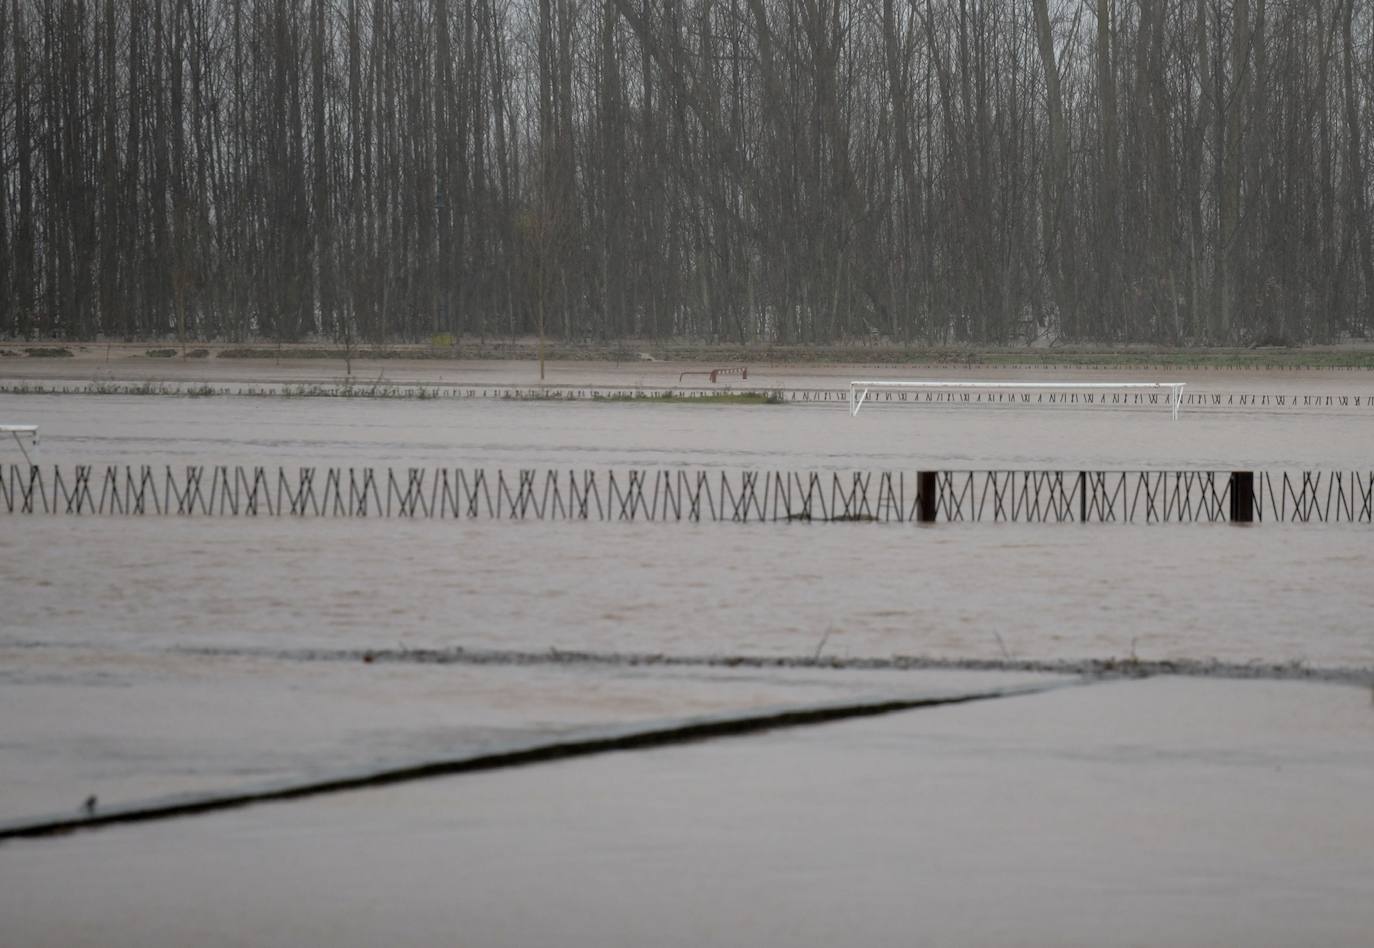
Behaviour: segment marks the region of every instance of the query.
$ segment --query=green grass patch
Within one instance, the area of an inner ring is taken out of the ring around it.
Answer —
[[[601,396],[598,400],[616,402],[664,404],[754,405],[777,405],[784,404],[784,398],[781,392],[730,392],[697,394],[669,391],[654,392],[639,394],[620,394]]]
[[[35,358],[60,358],[73,357],[74,353],[70,349],[63,347],[28,347],[23,350],[27,356]]]
[[[174,358],[177,354],[176,348],[159,348],[146,350],[145,355],[152,358]]]
[[[452,348],[439,349],[422,347],[386,348],[375,347],[355,348],[351,353],[345,348],[297,346],[287,346],[280,349],[260,346],[241,346],[221,349],[218,353],[219,359],[260,360],[344,360],[350,358],[354,360],[451,360],[458,357]]]

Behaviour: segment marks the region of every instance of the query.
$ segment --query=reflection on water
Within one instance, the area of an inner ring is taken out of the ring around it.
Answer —
[[[1374,664],[1374,645],[1364,620],[1374,608],[1374,585],[1368,582],[1370,535],[1368,527],[1276,526],[1242,529],[1219,525],[1007,525],[949,526],[549,523],[7,517],[0,533],[0,584],[6,591],[3,642],[38,642],[133,647],[590,649],[599,651],[809,655],[823,642],[827,655],[1055,658],[1188,658],[1362,666]]]
[[[828,654],[1075,658],[1131,655],[1369,665],[1374,648],[1360,621],[1374,605],[1369,528],[1176,526],[968,526],[927,529],[893,526],[327,522],[15,518],[0,523],[0,587],[7,592],[2,641],[45,641],[147,646],[580,648],[645,652],[811,654],[824,636]],[[713,466],[809,470],[963,467],[1367,468],[1374,415],[1199,414],[1171,422],[1167,412],[886,408],[851,418],[843,408],[297,400],[16,397],[0,398],[0,413],[44,425],[43,463],[235,463],[594,467]]]
[[[43,425],[40,463],[239,464],[610,468],[676,466],[797,470],[1023,468],[1368,469],[1374,436],[1374,410],[1305,412],[1196,412],[1171,422],[1167,410],[880,405],[851,418],[843,405],[738,407],[690,405],[207,398],[0,396],[0,417]]]
[[[73,811],[91,794],[113,803],[430,758],[583,726],[924,687],[917,672],[432,665],[273,660],[272,650],[512,649],[711,655],[1061,659],[1124,657],[1374,667],[1369,526],[700,524],[0,516],[0,819]],[[1062,692],[1057,706],[1014,704],[928,715],[656,755],[614,755],[586,766],[426,784],[398,795],[361,795],[176,825],[163,836],[114,832],[14,850],[7,907],[42,933],[68,917],[88,918],[93,942],[152,920],[186,925],[168,944],[229,930],[252,940],[370,942],[358,920],[385,919],[387,936],[459,930],[454,899],[475,892],[484,903],[460,915],[465,938],[486,918],[497,942],[511,942],[511,919],[548,923],[548,944],[644,943],[737,908],[731,943],[786,941],[758,920],[787,919],[788,933],[819,932],[816,942],[901,940],[1002,904],[1043,922],[1006,940],[1064,940],[1064,919],[1091,921],[1079,941],[1096,944],[1174,918],[1176,943],[1193,943],[1212,909],[1262,924],[1226,941],[1295,940],[1271,921],[1362,932],[1367,855],[1355,800],[1368,799],[1364,718],[1324,701],[1252,691],[1219,732],[1215,690],[1149,690],[1118,683]],[[1374,415],[1185,414],[1085,411],[846,410],[842,408],[0,397],[0,419],[43,424],[43,463],[234,464],[615,468],[664,466],[863,470],[976,467],[1370,469]],[[338,891],[372,891],[384,875],[394,914],[339,909]],[[1297,891],[1331,896],[1306,912],[1274,912]],[[1237,735],[1279,743],[1268,757],[1236,755]],[[378,874],[381,846],[424,869]],[[1117,892],[1131,892],[1147,910],[1121,926]],[[913,892],[932,892],[931,909],[902,914]],[[1082,883],[1045,863],[1046,852],[1078,867]],[[1233,912],[1241,896],[1270,914]],[[1218,899],[1216,879],[1241,880]],[[942,941],[971,940],[957,926]]]
[[[90,792],[125,800],[382,764],[574,725],[815,699],[815,688],[775,669],[753,673],[759,682],[653,669],[631,683],[625,671],[274,661],[273,652],[437,649],[568,650],[679,656],[725,655],[1034,660],[1136,658],[1374,667],[1368,526],[1044,525],[699,524],[1,516],[0,533],[0,769],[11,775],[0,816],[19,817],[79,804]],[[874,470],[943,467],[1367,467],[1374,417],[1197,414],[1171,423],[1166,412],[872,410],[852,419],[840,408],[9,397],[0,399],[0,417],[43,425],[42,463],[235,464],[605,468],[657,467]],[[915,687],[909,672],[875,677],[824,672],[826,695]]]

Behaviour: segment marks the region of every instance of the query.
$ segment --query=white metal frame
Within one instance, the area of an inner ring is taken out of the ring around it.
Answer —
[[[1036,382],[959,380],[937,381],[909,380],[859,380],[850,382],[848,399],[851,416],[855,416],[872,389],[920,389],[925,388],[986,389],[1047,389],[1070,390],[1105,389],[1170,389],[1171,416],[1175,421],[1178,417],[1181,405],[1182,391],[1186,383],[1180,382]]]
[[[19,437],[25,434],[30,435],[31,446],[38,447],[38,438],[39,426],[35,425],[5,424],[0,424],[0,435],[11,434],[25,457],[26,461],[32,462]]]

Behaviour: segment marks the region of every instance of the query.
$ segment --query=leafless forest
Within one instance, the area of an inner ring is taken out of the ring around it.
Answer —
[[[0,336],[405,340],[445,333],[603,339],[636,336],[798,343],[881,337],[896,341],[1011,343],[1044,333],[1070,340],[1171,343],[1326,342],[1374,329],[1369,166],[1374,117],[1374,5],[1354,0],[146,0],[0,0]]]

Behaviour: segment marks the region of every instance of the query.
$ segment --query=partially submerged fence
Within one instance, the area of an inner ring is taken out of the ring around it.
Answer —
[[[1235,472],[1199,471],[1059,471],[1013,470],[838,472],[737,471],[671,469],[618,471],[531,469],[514,471],[452,468],[286,467],[202,465],[152,467],[148,465],[50,467],[10,465],[0,468],[0,513],[17,514],[318,517],[687,522],[1102,522],[1147,523],[1237,522],[1374,523],[1374,471]]]
[[[774,404],[846,405],[852,410],[849,389],[792,388],[759,384],[736,384],[726,388],[638,386],[455,384],[352,382],[270,383],[210,383],[0,380],[0,394],[53,394],[193,397],[336,398],[565,402],[609,402],[701,399],[706,405],[723,394],[759,396]],[[1186,392],[1175,399],[1169,392],[1044,390],[1000,391],[925,390],[921,391],[886,390],[870,392],[864,406],[977,406],[1008,409],[1047,407],[1079,409],[1128,409],[1292,412],[1305,410],[1374,413],[1374,394],[1367,391],[1333,392]]]

